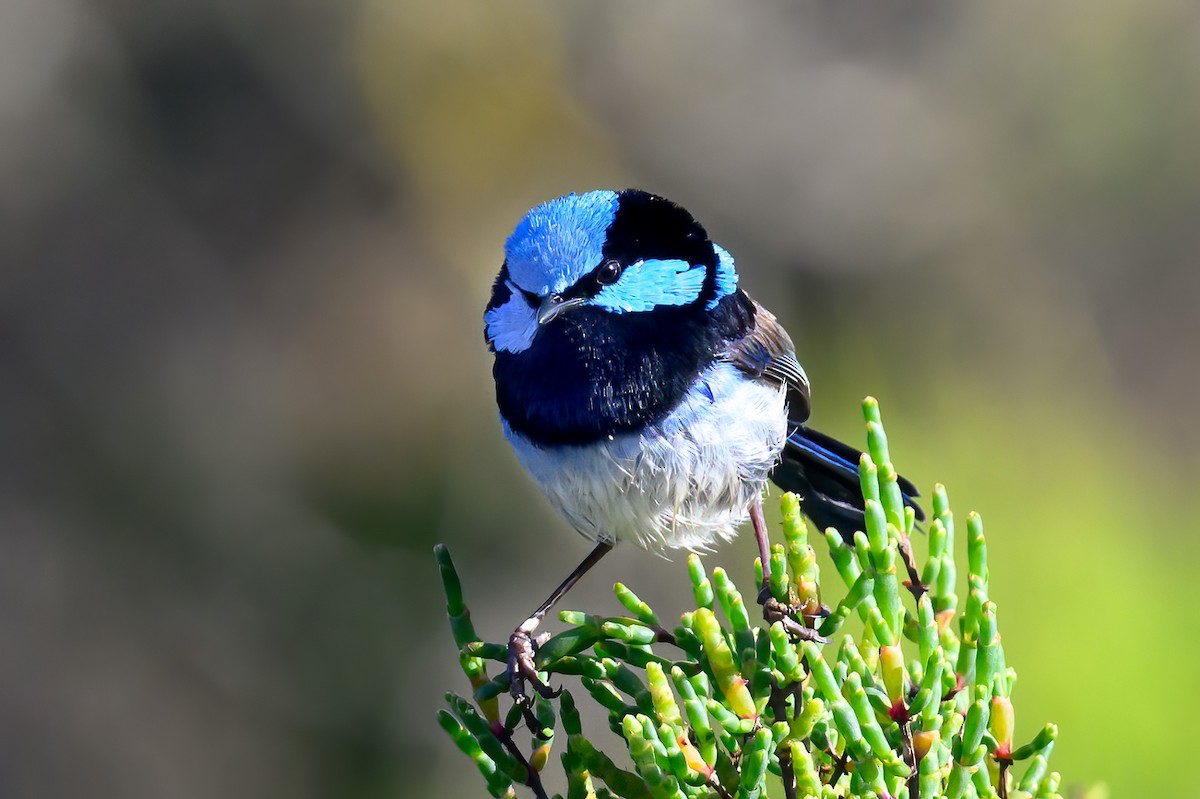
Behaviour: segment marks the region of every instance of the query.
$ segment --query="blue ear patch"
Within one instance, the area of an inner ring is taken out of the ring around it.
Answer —
[[[611,191],[594,191],[579,195],[571,194],[548,202],[531,209],[517,226],[506,242],[505,252],[511,280],[520,288],[541,296],[564,291],[601,263],[607,230],[613,221],[618,205],[618,195]]]
[[[494,350],[516,353],[526,350],[531,346],[538,327],[535,310],[525,300],[519,291],[512,289],[510,284],[511,295],[507,301],[496,307],[489,309],[485,314],[485,335]]]
[[[718,258],[715,286],[715,294],[706,305],[706,309],[713,310],[723,298],[736,292],[738,284],[738,276],[736,272],[732,256],[724,249],[714,243],[713,248]]]
[[[616,283],[604,287],[589,303],[614,312],[645,312],[660,306],[679,306],[688,304],[698,299],[702,290],[706,275],[706,268],[702,265],[693,265],[683,260],[645,260],[629,265]]]

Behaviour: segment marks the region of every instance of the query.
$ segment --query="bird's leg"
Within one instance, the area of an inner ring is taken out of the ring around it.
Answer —
[[[769,587],[771,575],[770,564],[771,547],[764,514],[762,509],[761,496],[756,496],[752,502],[749,509],[751,521],[754,531],[762,567],[763,579],[760,589],[759,600],[761,605],[769,595]]]
[[[750,505],[750,515],[762,565],[763,579],[758,596],[758,601],[763,609],[764,620],[769,624],[779,621],[789,635],[794,638],[824,643],[828,641],[814,630],[797,620],[802,618],[800,608],[782,602],[771,595],[770,584],[771,573],[770,566],[770,542],[764,514],[762,510],[761,497],[756,497]]]
[[[554,606],[600,559],[612,549],[612,543],[599,542],[587,556],[531,615],[516,628],[510,637],[508,650],[508,670],[510,677],[510,693],[517,702],[526,702],[525,684],[527,680],[539,694],[550,699],[557,693],[538,678],[534,657],[535,647],[532,635],[544,617]]]

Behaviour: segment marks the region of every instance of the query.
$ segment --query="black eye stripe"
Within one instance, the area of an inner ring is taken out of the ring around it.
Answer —
[[[520,288],[519,286],[518,289],[529,306],[536,309],[540,303],[540,299],[537,294]]]
[[[570,299],[575,298],[590,299],[594,297],[607,286],[616,282],[627,267],[615,259],[608,258],[578,280],[561,295],[563,299]],[[619,267],[615,277],[608,281],[601,280],[600,276],[604,269],[614,263]]]

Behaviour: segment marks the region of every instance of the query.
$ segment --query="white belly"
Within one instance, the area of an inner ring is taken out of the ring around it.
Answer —
[[[785,443],[787,429],[784,389],[752,382],[733,365],[718,362],[703,373],[678,407],[658,425],[639,434],[626,434],[586,446],[542,448],[504,426],[519,460],[557,510],[586,538],[613,542],[632,541],[647,549],[676,548],[703,549],[721,539],[731,539],[747,518],[750,503],[760,495]]]

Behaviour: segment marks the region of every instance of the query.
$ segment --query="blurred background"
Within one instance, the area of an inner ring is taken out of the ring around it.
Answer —
[[[1021,673],[1015,696],[1021,737],[1053,719],[1063,733],[1054,760],[1069,782],[1107,782],[1114,795],[1196,796],[1190,772],[1200,639],[1196,583],[1200,431],[1191,418],[1200,384],[1200,6],[1180,0],[1057,0],[762,3],[449,3],[432,0],[4,0],[0,15],[0,794],[11,797],[453,797],[482,795],[481,782],[433,723],[444,690],[462,690],[430,548],[445,540],[456,556],[481,633],[500,641],[587,550],[524,478],[500,434],[480,319],[508,232],[530,205],[572,190],[633,185],[667,195],[690,208],[737,258],[745,288],[767,302],[792,333],[815,388],[816,424],[861,442],[860,398],[880,396],[899,467],[925,489],[944,481],[959,514],[983,512],[1009,662]],[[566,604],[615,613],[609,587],[619,577],[671,617],[690,603],[683,564],[617,550]],[[749,584],[753,542],[746,536],[708,559]]]

